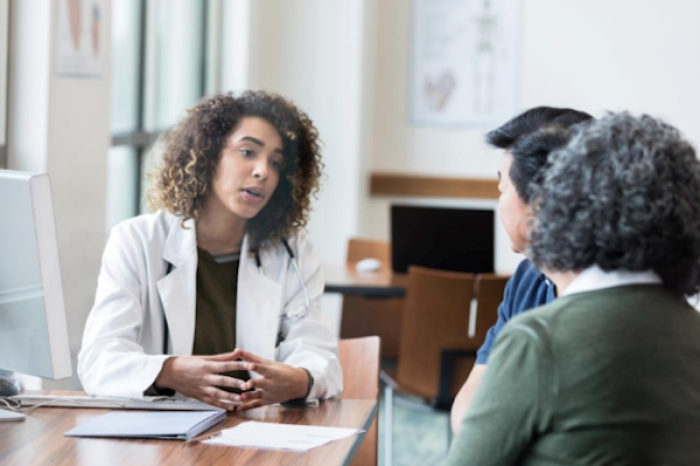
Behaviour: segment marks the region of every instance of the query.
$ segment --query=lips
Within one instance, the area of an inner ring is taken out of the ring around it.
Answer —
[[[251,188],[244,188],[243,191],[255,197],[259,197],[262,198],[263,196],[261,191],[257,189]]]
[[[262,189],[258,187],[253,186],[247,187],[242,189],[243,197],[247,200],[251,202],[258,202],[264,200],[264,193]]]

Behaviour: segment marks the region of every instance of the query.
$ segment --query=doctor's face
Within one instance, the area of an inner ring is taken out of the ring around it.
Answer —
[[[499,183],[498,187],[500,192],[498,203],[498,211],[500,221],[507,233],[511,242],[512,251],[519,253],[524,253],[529,242],[529,238],[531,215],[531,211],[530,206],[521,199],[510,177],[510,171],[513,159],[509,152],[505,152],[501,167],[499,174]]]
[[[279,182],[280,171],[283,161],[283,142],[277,129],[265,119],[258,117],[244,117],[234,131],[228,135],[220,156],[212,183],[211,192],[224,207],[232,213],[244,219],[253,218],[263,209],[273,194]]]

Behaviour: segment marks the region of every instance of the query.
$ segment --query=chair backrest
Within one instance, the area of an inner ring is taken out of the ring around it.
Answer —
[[[342,338],[353,338],[371,335],[378,335],[382,342],[381,348],[382,358],[394,358],[398,356],[403,305],[403,298],[378,299],[369,299],[362,296],[345,295],[343,299],[343,303],[340,334]],[[380,273],[391,273],[391,252],[390,243],[386,241],[353,238],[349,240],[346,265],[350,268],[354,268],[359,260],[373,258],[379,260],[381,264]]]
[[[361,259],[372,258],[377,259],[381,264],[381,272],[387,273],[391,271],[391,247],[388,241],[353,238],[349,240],[347,255],[347,266],[354,267]]]
[[[339,360],[343,375],[343,391],[339,398],[360,399],[370,399],[377,400],[379,391],[380,341],[379,337],[370,336],[361,338],[345,339],[339,341]]]
[[[400,385],[426,398],[436,398],[439,385],[441,351],[445,348],[464,348],[469,340],[468,334],[470,307],[473,296],[475,276],[473,274],[442,271],[413,266],[409,270],[408,286],[403,318],[397,378]]]
[[[476,276],[475,292],[477,305],[476,308],[476,318],[475,333],[473,339],[476,344],[480,347],[486,337],[487,332],[496,322],[498,317],[497,314],[498,308],[503,300],[505,287],[510,275],[488,274],[480,274]]]
[[[339,340],[339,359],[343,375],[343,391],[339,398],[360,399],[372,399],[378,401],[379,387],[380,341],[379,337],[372,336],[368,337]],[[376,466],[378,462],[378,420],[374,419],[350,466]]]

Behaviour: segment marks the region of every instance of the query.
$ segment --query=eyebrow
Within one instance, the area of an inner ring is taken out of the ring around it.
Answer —
[[[238,141],[249,141],[261,147],[265,146],[264,142],[256,138],[249,136],[244,136]],[[283,150],[278,148],[274,151],[283,154]]]

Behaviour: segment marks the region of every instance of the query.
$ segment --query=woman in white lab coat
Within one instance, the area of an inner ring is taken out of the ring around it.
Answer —
[[[262,405],[301,399],[323,399],[339,395],[342,389],[342,376],[337,356],[337,339],[323,318],[319,303],[325,286],[319,262],[302,230],[308,219],[311,197],[318,189],[322,168],[317,131],[307,116],[283,97],[261,92],[247,92],[238,97],[219,95],[201,101],[166,137],[163,161],[155,177],[150,199],[157,212],[122,222],[113,229],[103,257],[94,307],[88,318],[78,362],[78,374],[87,393],[96,395],[133,397],[176,392],[231,410],[243,410]]]

